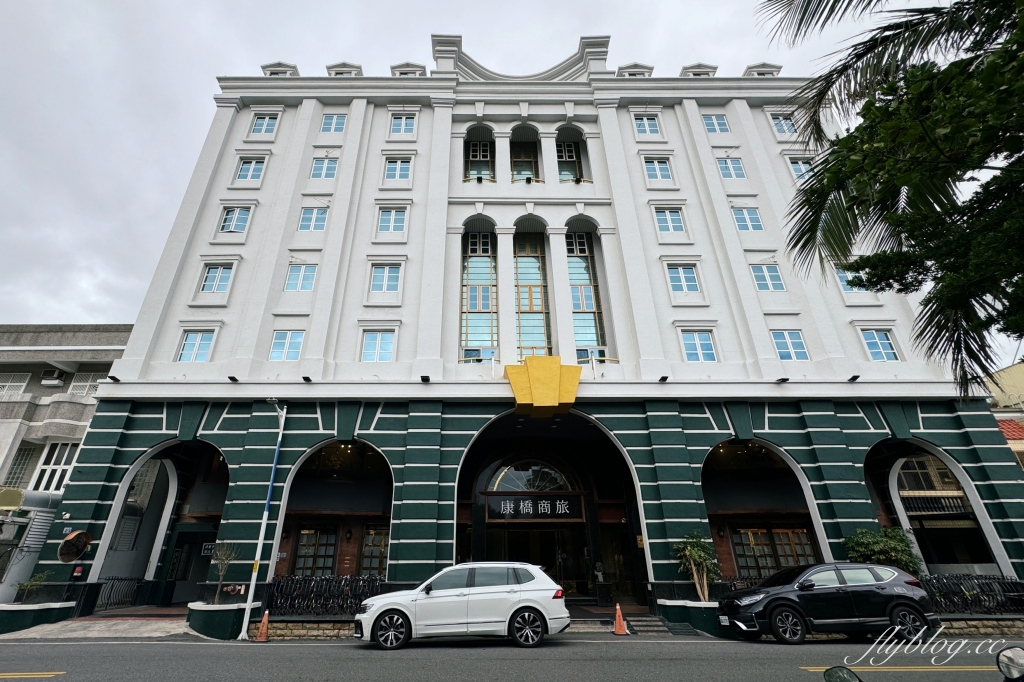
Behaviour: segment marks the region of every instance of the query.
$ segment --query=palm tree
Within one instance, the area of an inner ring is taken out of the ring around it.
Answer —
[[[816,262],[823,270],[852,261],[855,246],[872,251],[901,251],[906,245],[893,215],[949,213],[961,207],[958,186],[977,169],[1005,170],[945,156],[933,171],[908,181],[904,178],[881,178],[868,187],[854,187],[838,164],[848,164],[848,158],[829,154],[840,138],[830,138],[826,129],[833,114],[842,122],[852,122],[864,103],[877,95],[882,87],[906,76],[912,68],[926,62],[948,63],[956,59],[962,67],[980,69],[985,59],[1024,25],[1024,12],[1011,0],[956,0],[947,6],[891,10],[889,0],[763,0],[757,12],[771,27],[771,36],[792,46],[843,20],[874,20],[882,23],[858,35],[853,45],[829,55],[835,62],[794,93],[798,123],[816,157],[813,173],[801,184],[790,208],[788,250],[798,265],[807,272]],[[980,376],[992,374],[994,362],[987,327],[978,323],[1003,303],[988,296],[970,298],[945,295],[926,295],[915,328],[915,340],[930,357],[949,358],[961,394],[966,396]],[[927,137],[927,122],[920,123]]]

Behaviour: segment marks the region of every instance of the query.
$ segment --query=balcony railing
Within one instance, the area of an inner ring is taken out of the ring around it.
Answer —
[[[901,500],[905,509],[908,514],[967,514],[971,511],[967,505],[965,498],[962,494],[956,495],[945,494],[940,496],[909,496],[901,493]]]
[[[961,574],[939,574],[921,578],[922,585],[932,598],[936,613],[944,614],[1024,614],[1024,581],[996,576]]]

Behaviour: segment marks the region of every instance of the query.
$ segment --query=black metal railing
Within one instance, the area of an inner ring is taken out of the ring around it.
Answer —
[[[275,616],[354,616],[362,600],[380,593],[384,578],[380,576],[277,576],[268,584],[266,593],[267,609]]]
[[[748,578],[744,579],[740,579],[727,582],[730,591],[736,591],[748,589],[756,587],[762,582],[763,578]]]
[[[93,611],[98,611],[128,607],[136,605],[136,598],[140,586],[146,582],[142,578],[108,577],[103,579],[104,583]]]
[[[970,509],[967,507],[963,496],[904,496],[901,500],[905,509],[908,514],[962,514],[969,513]]]
[[[961,574],[938,574],[920,578],[922,585],[932,598],[936,612],[942,614],[976,614],[1001,615],[1024,614],[1024,581],[996,576]]]

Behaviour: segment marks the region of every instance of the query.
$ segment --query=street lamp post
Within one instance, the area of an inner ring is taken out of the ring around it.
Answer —
[[[268,398],[267,402],[273,405],[277,413],[279,425],[278,435],[268,488],[261,523],[255,557],[253,563],[248,596],[240,634],[237,640],[248,640],[247,630],[253,604],[254,594],[266,531],[268,526],[269,512],[276,475],[276,470],[281,450],[284,427],[287,410],[287,404],[283,409],[277,405],[277,398]]]

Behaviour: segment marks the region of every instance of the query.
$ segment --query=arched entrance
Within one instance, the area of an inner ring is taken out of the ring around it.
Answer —
[[[118,519],[105,536],[97,574],[90,579],[132,578],[154,581],[145,603],[165,605],[193,601],[199,596],[199,584],[207,580],[213,546],[216,541],[229,483],[228,465],[219,449],[203,441],[177,442],[160,449],[142,460],[122,485],[115,503]]]
[[[713,538],[724,580],[759,580],[785,567],[812,564],[822,560],[821,546],[815,532],[813,518],[798,476],[783,458],[766,445],[756,441],[735,439],[714,446],[706,457],[702,468],[701,485]]]
[[[284,504],[286,510],[281,524],[275,575],[323,576],[336,575],[373,575],[386,576],[393,491],[391,469],[385,457],[377,450],[363,441],[330,441],[309,453],[293,469],[286,486]]]
[[[573,413],[542,419],[510,414],[495,419],[473,442],[462,462],[458,478],[456,563],[473,560],[523,561],[539,565],[561,585],[569,597],[597,599],[599,588],[620,600],[645,600],[647,575],[644,551],[636,539],[643,536],[632,474],[620,450],[596,424],[579,415]]]
[[[873,446],[865,459],[865,476],[879,523],[886,527],[900,527],[910,531],[929,573],[938,574],[964,573],[1002,575],[969,496],[951,466],[919,445],[910,441],[887,440]]]

